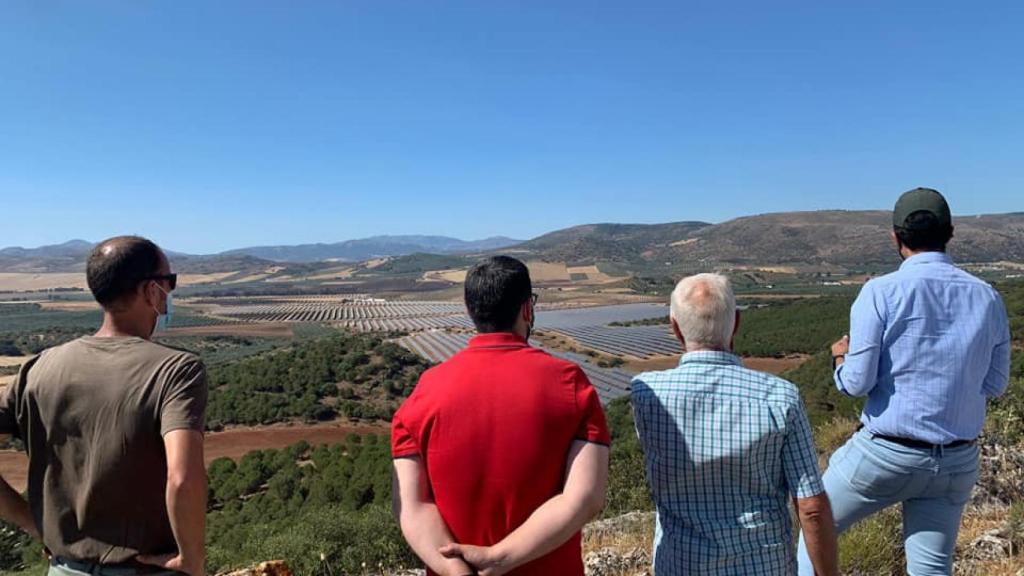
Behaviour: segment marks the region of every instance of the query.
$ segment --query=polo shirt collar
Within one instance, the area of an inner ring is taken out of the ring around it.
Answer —
[[[733,353],[722,351],[700,351],[687,352],[680,358],[680,366],[688,364],[702,364],[733,365],[742,366],[741,359]]]
[[[952,264],[952,260],[947,253],[941,252],[924,252],[922,253],[916,254],[904,260],[900,267],[901,270],[913,265],[937,263]]]
[[[496,347],[525,347],[529,345],[524,339],[513,333],[505,332],[489,333],[479,334],[470,339],[468,346],[471,348]]]

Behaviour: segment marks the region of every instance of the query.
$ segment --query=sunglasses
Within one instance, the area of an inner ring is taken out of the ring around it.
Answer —
[[[536,305],[539,298],[538,294],[534,292],[535,293],[531,293],[531,301],[532,305]]]
[[[177,278],[177,274],[173,273],[162,275],[154,275],[143,277],[140,281],[155,280],[164,280],[168,282],[171,291],[176,290]]]

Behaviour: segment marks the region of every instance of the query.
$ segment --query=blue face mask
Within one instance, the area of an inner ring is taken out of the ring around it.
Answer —
[[[163,290],[158,284],[158,288],[166,294],[166,301],[165,312],[161,314],[160,311],[155,308],[154,309],[158,314],[153,333],[161,332],[167,330],[171,322],[173,311],[173,297],[172,293]]]

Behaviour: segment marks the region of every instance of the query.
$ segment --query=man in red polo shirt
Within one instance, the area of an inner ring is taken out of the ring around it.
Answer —
[[[479,333],[462,352],[424,373],[412,395],[397,412],[392,423],[392,447],[395,471],[395,510],[407,541],[427,566],[429,574],[493,574],[583,576],[579,529],[603,508],[607,483],[609,431],[595,390],[579,367],[530,346],[527,342],[533,324],[535,299],[526,265],[516,259],[500,256],[487,259],[470,269],[465,282],[465,305]]]

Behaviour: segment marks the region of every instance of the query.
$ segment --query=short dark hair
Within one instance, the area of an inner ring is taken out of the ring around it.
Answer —
[[[908,215],[902,226],[896,226],[894,230],[901,244],[914,251],[945,251],[953,231],[951,226],[942,222],[932,212],[921,210]]]
[[[494,256],[486,259],[473,266],[468,273],[465,282],[465,302],[469,314],[479,332],[484,333],[509,331],[513,328],[523,303],[530,299],[532,294],[532,286],[528,269],[520,260],[506,256]]]
[[[144,279],[159,273],[162,253],[158,246],[150,240],[136,236],[120,236],[105,240],[95,247],[88,258],[86,274],[89,288],[97,302],[105,308],[116,304],[132,293]]]

